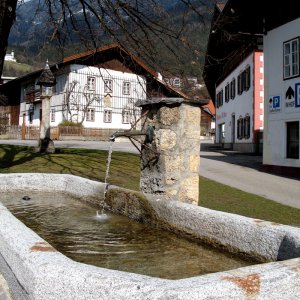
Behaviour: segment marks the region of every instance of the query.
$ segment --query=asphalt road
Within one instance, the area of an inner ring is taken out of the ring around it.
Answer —
[[[234,187],[246,192],[252,193],[283,204],[300,209],[300,184],[299,180],[271,174],[261,171],[262,167],[262,156],[257,156],[238,153],[229,151],[224,152],[213,151],[206,147],[201,152],[201,156],[200,175],[232,187]]]
[[[230,151],[218,151],[214,146],[212,140],[202,140],[200,154],[201,158],[200,169],[200,175],[205,177],[241,190],[262,196],[268,199],[290,206],[295,207],[300,209],[300,184],[299,180],[270,174],[261,171],[262,163],[262,156],[249,155]],[[110,146],[110,142],[96,141],[75,141],[54,141],[55,147],[99,149],[108,151]],[[129,142],[119,142],[117,141],[113,143],[113,150],[139,154],[138,150]],[[37,146],[37,141],[24,140],[0,140],[0,144],[5,144],[26,145]]]

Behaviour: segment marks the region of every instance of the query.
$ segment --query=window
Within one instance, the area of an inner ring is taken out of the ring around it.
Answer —
[[[123,84],[123,88],[122,90],[124,95],[130,95],[130,82],[128,82],[124,81]]]
[[[299,123],[298,121],[296,122],[287,122],[287,142],[286,146],[287,150],[287,158],[299,159]]]
[[[130,111],[128,110],[123,110],[122,115],[122,123],[126,124],[130,123],[131,115],[130,116]]]
[[[181,80],[179,78],[175,78],[173,81],[173,86],[176,87],[181,87]]]
[[[108,94],[112,93],[113,89],[112,83],[113,83],[111,79],[105,79],[104,82],[104,93],[107,93],[105,94],[110,93]]]
[[[29,114],[29,124],[32,124],[33,122],[33,118],[34,114],[33,111],[30,111]]]
[[[225,102],[229,102],[230,94],[229,83],[227,83],[225,87]]]
[[[243,72],[243,91],[248,91],[250,87],[250,66],[247,66],[245,70]]]
[[[88,90],[95,90],[96,88],[96,77],[90,77],[92,76],[88,77],[88,81],[87,86],[88,84]]]
[[[95,109],[93,108],[88,108],[86,112],[86,120],[89,121],[94,122],[95,120]]]
[[[250,70],[251,72],[250,66],[248,66],[238,75],[237,80],[237,91],[238,95],[241,95],[244,91],[248,91],[250,87],[251,83],[251,77]],[[234,82],[234,87],[235,85],[235,80]],[[234,98],[233,96],[232,100]],[[235,90],[234,93],[235,95]]]
[[[223,103],[223,88],[220,92],[220,104],[222,107]]]
[[[233,99],[235,98],[236,90],[236,82],[235,78],[233,78],[230,84],[230,99],[234,100]]]
[[[238,95],[241,95],[243,91],[242,80],[242,73],[240,73],[237,78],[237,86],[238,84],[237,89]]]
[[[243,140],[244,132],[244,120],[241,116],[237,121],[237,138],[241,140],[242,138]]]
[[[294,77],[299,76],[299,38],[295,38],[297,39],[294,39],[284,43],[283,49],[284,55],[283,59],[284,73],[284,79],[286,79]]]
[[[50,116],[51,122],[55,122],[55,109],[53,109],[55,108],[51,109]]]
[[[251,134],[251,120],[249,115],[248,115],[242,119],[241,115],[237,121],[237,137],[239,140],[244,139],[249,139]]]
[[[244,137],[245,139],[249,139],[250,137],[250,116],[246,116],[244,119]]]
[[[221,90],[217,93],[216,99],[217,103],[217,107],[219,107],[223,105],[223,89]]]
[[[104,122],[107,123],[111,123],[112,121],[112,112],[111,110],[105,109],[104,112]]]

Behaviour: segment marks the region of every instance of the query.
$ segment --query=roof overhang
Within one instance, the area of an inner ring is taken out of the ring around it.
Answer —
[[[205,99],[191,99],[176,97],[159,97],[155,98],[151,98],[144,100],[140,100],[135,103],[135,106],[139,107],[148,106],[153,106],[162,104],[166,105],[183,104],[183,103],[187,104],[200,106],[200,107],[208,104],[209,102],[209,100]]]
[[[229,0],[224,4],[215,6],[207,48],[203,73],[203,78],[209,93],[213,101],[215,101],[215,88],[229,72],[235,68],[241,61],[254,50],[258,49],[262,49],[263,35],[269,31],[286,23],[300,17],[300,1],[289,0],[277,3],[271,3],[267,1],[255,0],[248,0],[244,1],[238,0]]]

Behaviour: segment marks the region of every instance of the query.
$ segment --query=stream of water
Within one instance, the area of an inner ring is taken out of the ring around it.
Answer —
[[[100,204],[101,211],[100,215],[98,211],[96,212],[96,216],[99,220],[100,219],[104,220],[108,218],[108,215],[104,213],[105,205],[105,201],[108,188],[108,183],[110,168],[111,161],[113,148],[114,141],[111,141],[110,143],[107,160],[106,163],[106,170],[104,183],[105,183],[104,195],[103,199]]]

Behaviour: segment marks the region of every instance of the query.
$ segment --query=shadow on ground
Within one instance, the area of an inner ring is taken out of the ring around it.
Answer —
[[[262,162],[262,155],[260,155],[249,153],[243,153],[231,150],[226,150],[216,146],[212,143],[206,143],[201,143],[200,154],[201,158],[203,158],[218,161],[249,168],[262,172],[278,176],[285,178],[295,179],[296,180],[300,180],[300,174],[291,174],[280,171],[276,172],[275,171],[271,171],[264,166]]]
[[[210,143],[201,143],[201,149],[200,156],[203,158],[220,161],[232,164],[246,167],[255,169],[261,171],[262,169],[262,157],[263,156],[254,154],[248,153],[241,153],[236,151],[226,150],[223,149],[219,147],[217,147]]]

